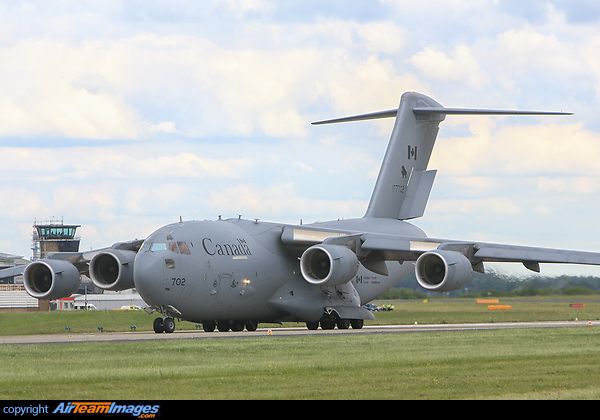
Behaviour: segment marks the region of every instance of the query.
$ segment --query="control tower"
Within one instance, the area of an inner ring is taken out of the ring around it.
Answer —
[[[44,223],[34,222],[33,228],[32,240],[33,260],[44,258],[48,253],[57,252],[79,252],[80,237],[76,237],[76,229],[81,225],[65,225],[62,220],[58,221],[51,220]]]

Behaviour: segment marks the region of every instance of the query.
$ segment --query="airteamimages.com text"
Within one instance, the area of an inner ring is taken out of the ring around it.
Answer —
[[[30,417],[34,417],[46,415],[79,415],[83,414],[90,415],[128,415],[137,418],[156,418],[161,410],[161,404],[139,404],[127,402],[112,402],[61,402],[30,404],[29,405],[4,403],[2,410],[3,416],[11,415],[17,417],[25,416]]]

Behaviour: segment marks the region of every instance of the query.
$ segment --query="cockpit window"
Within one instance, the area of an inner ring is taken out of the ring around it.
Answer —
[[[190,253],[189,249],[186,243],[184,242],[177,242],[178,247],[181,254],[185,254],[189,255]]]
[[[143,252],[155,252],[168,250],[175,253],[190,255],[190,251],[188,245],[184,242],[166,242],[168,243],[160,242],[153,242],[155,243],[145,242],[140,251]]]
[[[167,249],[167,245],[166,243],[162,243],[156,242],[157,243],[152,243],[152,245],[150,247],[150,251],[152,252],[163,251]]]

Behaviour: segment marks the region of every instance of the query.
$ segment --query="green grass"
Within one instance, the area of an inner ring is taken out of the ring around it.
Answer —
[[[587,297],[573,297],[570,301],[585,302],[585,308],[570,308],[568,300],[556,301],[560,298],[546,297],[544,298],[500,299],[500,303],[512,305],[511,311],[489,311],[486,304],[477,304],[475,299],[431,299],[426,304],[423,300],[385,301],[394,304],[394,312],[375,312],[376,321],[367,321],[364,325],[397,324],[434,324],[455,323],[541,321],[600,320],[600,301],[595,301]],[[0,312],[0,335],[43,334],[56,334],[68,332],[73,333],[91,333],[98,332],[98,327],[102,327],[104,332],[130,331],[132,326],[136,326],[136,331],[152,331],[152,320],[158,315],[149,315],[143,311],[55,311],[51,312]],[[197,328],[195,323],[187,322],[177,322],[177,330],[193,330]],[[277,328],[279,324],[261,324],[260,327]],[[284,326],[302,326],[305,324],[289,323]]]
[[[2,372],[0,376],[0,399],[338,399],[600,399],[600,328],[593,326],[577,328],[477,331],[459,331],[443,333],[380,334],[375,335],[282,337],[277,335],[254,338],[218,340],[180,340],[115,343],[89,343],[54,345],[0,345]],[[542,299],[501,299],[499,303],[512,305],[511,311],[492,311],[470,299],[433,299],[429,301],[396,301],[394,312],[376,312],[377,320],[366,324],[411,324],[559,320],[600,320],[600,302],[574,297],[572,301],[585,302],[585,309],[569,308],[569,302],[546,297]],[[128,331],[135,324],[137,331],[151,330],[153,317],[142,311],[74,311],[70,312],[0,312],[0,335],[59,333],[92,333],[103,327],[103,332]],[[195,329],[195,323],[180,322],[177,326],[178,330]],[[278,325],[260,325],[274,328]]]
[[[594,300],[589,297],[573,297],[567,300],[563,297],[550,297],[543,297],[499,299],[500,303],[512,306],[510,310],[494,311],[489,310],[487,304],[477,304],[475,299],[431,299],[427,302],[420,300],[394,302],[394,311],[375,313],[377,321],[370,321],[365,325],[386,324],[425,324],[510,322],[557,321],[590,320],[600,320],[600,300]],[[573,308],[569,307],[569,302],[585,302],[585,308]],[[376,303],[383,304],[384,300]]]
[[[94,311],[77,310],[73,311],[31,312],[8,312],[0,313],[0,335],[46,334],[75,333],[99,333],[98,327],[101,327],[103,332],[116,332],[131,331],[131,326],[135,326],[137,331],[151,331],[153,321],[157,314],[151,316],[143,311],[116,310]],[[177,328],[181,330],[194,329],[196,324],[187,322],[177,323]]]
[[[0,378],[0,399],[7,399],[259,399],[600,399],[600,329],[595,327],[553,329],[470,331],[431,333],[288,337],[266,336],[258,338],[109,343],[91,343],[60,345],[1,345],[2,374]]]

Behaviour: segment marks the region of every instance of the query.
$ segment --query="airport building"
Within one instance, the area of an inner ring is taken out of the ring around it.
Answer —
[[[99,294],[75,294],[70,297],[51,302],[51,309],[58,310],[76,310],[80,309],[97,310],[141,309],[146,304],[137,292],[130,290],[120,292],[113,292],[109,291]]]
[[[76,230],[81,225],[66,225],[61,221],[51,221],[43,223],[34,222],[33,226],[34,230],[32,236],[32,249],[33,253],[32,260],[42,259],[48,254],[54,252],[78,252],[80,242],[80,238],[76,236]]]
[[[26,291],[22,284],[0,284],[0,310],[11,310],[15,309],[28,310],[45,310],[42,308],[48,309],[49,307],[47,302],[41,302],[37,299],[30,296]]]

